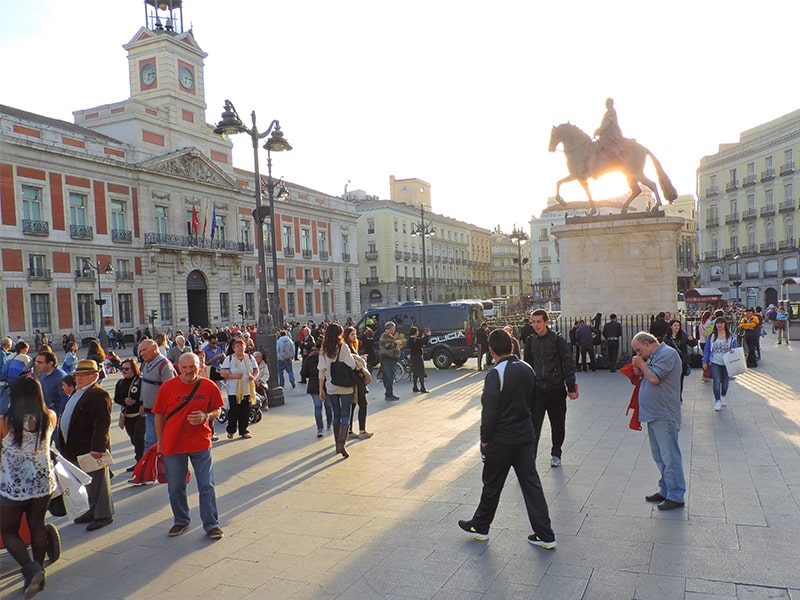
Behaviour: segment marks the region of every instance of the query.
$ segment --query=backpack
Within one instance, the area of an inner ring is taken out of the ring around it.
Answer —
[[[283,342],[281,346],[279,351],[278,356],[281,360],[290,360],[294,358],[293,350],[290,343],[288,343],[289,340],[283,338]]]

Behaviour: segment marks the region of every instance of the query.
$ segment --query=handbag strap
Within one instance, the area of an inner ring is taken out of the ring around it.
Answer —
[[[178,412],[187,406],[189,402],[199,387],[202,381],[203,380],[199,378],[197,382],[189,394],[179,406],[174,409],[165,417],[165,421],[168,420]]]

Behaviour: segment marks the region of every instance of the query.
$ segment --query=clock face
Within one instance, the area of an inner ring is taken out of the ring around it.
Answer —
[[[180,67],[178,75],[178,78],[181,86],[186,89],[193,89],[194,85],[194,77],[190,69],[186,67]]]
[[[140,75],[142,84],[146,86],[150,86],[155,83],[156,79],[156,69],[155,65],[151,63],[146,63],[141,69]]]

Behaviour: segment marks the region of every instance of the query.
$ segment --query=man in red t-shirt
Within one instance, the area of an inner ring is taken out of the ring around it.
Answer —
[[[199,493],[199,509],[205,532],[210,539],[217,540],[225,535],[219,526],[211,452],[211,442],[212,432],[208,421],[218,418],[223,404],[223,398],[217,385],[209,379],[199,377],[199,359],[194,353],[181,354],[178,363],[179,375],[163,383],[159,390],[152,412],[155,416],[155,428],[157,436],[157,453],[163,456],[170,502],[174,518],[174,524],[167,534],[171,537],[178,536],[188,529],[190,521],[187,493],[188,462],[191,461]]]

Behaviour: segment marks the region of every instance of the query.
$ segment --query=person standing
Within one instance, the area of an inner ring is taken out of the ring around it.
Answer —
[[[788,326],[789,315],[785,308],[783,303],[778,303],[776,310],[776,314],[774,323],[774,327],[777,332],[778,338],[777,343],[779,346],[782,342],[782,338],[784,339],[787,346],[789,345]]]
[[[157,443],[155,427],[155,417],[151,412],[162,384],[177,375],[172,365],[165,357],[161,355],[155,342],[148,338],[141,341],[138,347],[142,361],[141,370],[142,375],[140,395],[145,415],[145,451]]]
[[[401,355],[400,352],[401,342],[396,335],[396,328],[395,323],[389,320],[385,324],[385,330],[379,339],[379,357],[380,361],[383,385],[385,390],[385,401],[396,401],[400,399],[393,394],[393,387],[394,375],[396,367]]]
[[[323,405],[326,413],[327,427],[330,430],[332,426],[332,411],[330,402],[323,403],[320,397],[320,381],[318,369],[320,350],[323,341],[319,338],[315,341],[315,349],[304,358],[301,368],[301,375],[306,381],[307,387],[306,391],[312,398],[314,409],[314,414],[317,431],[317,438],[324,438],[324,432],[322,414]]]
[[[413,388],[412,392],[428,393],[424,381],[426,377],[424,362],[424,348],[430,337],[430,329],[426,330],[423,336],[419,336],[419,330],[416,326],[412,326],[409,331],[409,337],[408,344],[411,367]]]
[[[594,355],[594,333],[593,328],[584,321],[580,321],[580,324],[575,333],[575,338],[578,345],[581,358],[582,368],[583,372],[587,372],[587,368],[590,368],[592,372],[596,371]]]
[[[61,380],[68,374],[56,365],[57,360],[55,355],[50,351],[42,351],[37,353],[34,362],[38,377],[45,399],[46,406],[58,415],[62,413],[65,405],[68,399],[61,386]]]
[[[238,428],[239,436],[249,440],[252,436],[248,430],[251,398],[255,399],[255,380],[258,376],[258,367],[253,357],[245,353],[245,343],[243,339],[237,337],[232,343],[234,353],[224,359],[221,369],[221,374],[225,382],[229,405],[228,419],[226,429],[228,439],[232,439]]]
[[[122,376],[116,383],[113,401],[120,406],[120,428],[125,430],[134,449],[134,455],[135,461],[134,465],[127,468],[127,472],[132,472],[135,466],[144,454],[145,448],[145,415],[141,400],[141,374],[137,360],[132,357],[122,361],[120,368]]]
[[[658,491],[644,498],[649,502],[656,502],[659,510],[671,510],[683,507],[686,489],[681,452],[678,439],[681,423],[680,376],[683,367],[680,357],[676,351],[664,343],[659,343],[655,336],[646,332],[639,332],[633,338],[631,344],[634,355],[632,359],[634,374],[642,378],[639,394],[639,421],[647,424],[651,453],[660,473]]]
[[[689,358],[690,355],[689,350],[689,345],[696,345],[695,341],[689,337],[683,329],[679,320],[674,319],[669,322],[670,330],[668,334],[664,336],[663,342],[674,349],[678,352],[682,365],[680,381],[681,402],[682,400],[682,393],[687,369],[690,369]]]
[[[480,433],[480,448],[484,461],[482,477],[483,487],[480,502],[471,520],[458,520],[458,526],[461,531],[479,540],[486,540],[499,503],[500,498],[509,470],[513,467],[521,488],[533,533],[528,536],[528,543],[548,549],[556,548],[556,543],[549,517],[549,512],[535,464],[536,456],[536,435],[531,418],[535,402],[535,376],[531,367],[513,355],[510,335],[503,330],[493,330],[489,336],[489,349],[496,366],[486,375],[481,400],[482,407]]]
[[[483,370],[483,360],[486,359],[486,366],[488,367],[491,363],[491,359],[489,355],[488,337],[489,333],[489,328],[487,323],[483,322],[477,331],[475,337],[478,348],[478,353],[477,362],[479,371]]]
[[[177,369],[178,360],[181,355],[188,352],[192,352],[192,348],[186,341],[185,337],[180,334],[176,336],[174,345],[171,346],[167,352],[167,358]]]
[[[185,532],[190,525],[190,517],[187,494],[188,465],[190,461],[195,474],[199,495],[199,510],[204,530],[208,539],[219,540],[225,535],[219,525],[211,449],[212,445],[212,430],[208,423],[218,417],[223,404],[223,399],[218,386],[210,380],[199,376],[199,359],[194,353],[185,353],[179,359],[180,375],[164,383],[159,391],[154,408],[158,455],[163,455],[169,496],[174,522],[168,533],[168,537],[175,537]]]
[[[295,388],[296,386],[292,363],[295,353],[295,346],[286,330],[279,331],[279,337],[276,343],[277,361],[279,384],[283,388],[285,384],[284,373],[285,370],[288,375],[292,388]]]
[[[94,360],[84,359],[79,361],[73,374],[77,387],[75,392],[69,399],[62,414],[59,429],[60,448],[65,458],[74,464],[78,464],[78,456],[89,453],[95,458],[101,458],[110,448],[111,397],[99,384],[99,375],[102,368]],[[113,522],[114,507],[111,494],[109,468],[102,466],[90,474],[92,480],[87,486],[89,508],[87,512],[77,517],[74,522],[79,524],[86,523],[88,531],[97,530]]]
[[[758,359],[758,350],[760,342],[760,322],[752,307],[745,308],[745,315],[741,320],[738,328],[744,331],[744,341],[747,354],[746,363],[748,368],[756,368]]]
[[[660,342],[662,341],[663,337],[669,333],[669,324],[667,320],[667,312],[659,312],[649,328],[649,333],[655,337]]]
[[[367,439],[371,438],[374,434],[366,430],[366,422],[368,402],[367,401],[367,385],[363,377],[363,373],[367,368],[366,355],[362,356],[359,352],[359,343],[356,330],[353,326],[346,326],[343,332],[343,338],[350,349],[357,366],[355,373],[355,380],[354,403],[349,417],[348,438]],[[353,429],[353,423],[356,403],[358,406],[358,418],[359,432],[357,435]]]
[[[523,325],[520,330],[519,341],[523,346],[528,336],[536,332],[530,323],[530,319],[527,317],[523,319]]]
[[[720,411],[722,407],[727,406],[726,396],[729,384],[729,378],[724,359],[725,355],[737,347],[736,337],[730,332],[726,319],[722,317],[716,317],[714,324],[715,330],[707,338],[706,344],[703,355],[703,369],[710,369],[715,402],[714,411]]]
[[[348,345],[344,342],[342,326],[337,323],[331,323],[325,330],[322,347],[319,357],[318,371],[320,399],[324,402],[330,402],[333,410],[333,426],[336,445],[336,453],[341,454],[344,459],[350,457],[345,447],[347,438],[349,418],[354,391],[354,385],[337,385],[332,380],[332,365],[336,362],[342,363],[347,368],[353,370],[358,367]],[[357,377],[354,372],[352,378]]]
[[[44,562],[48,544],[48,535],[44,522],[51,495],[57,489],[50,454],[50,440],[56,426],[56,413],[45,406],[44,397],[39,383],[30,378],[20,378],[11,385],[11,401],[9,411],[0,417],[0,517],[0,535],[6,549],[21,567],[24,581],[23,590],[26,598],[31,598],[45,586]],[[19,532],[23,514],[26,518],[30,534],[32,558]]]
[[[525,360],[533,369],[535,374],[536,400],[533,413],[533,423],[536,435],[537,448],[546,411],[548,416],[552,434],[551,467],[560,467],[562,463],[562,447],[565,437],[565,426],[567,406],[566,398],[577,399],[578,393],[575,378],[575,367],[568,344],[562,337],[551,330],[548,325],[549,316],[546,310],[540,308],[534,311],[531,317],[535,333],[527,338],[525,346]]]
[[[622,326],[617,320],[617,315],[613,313],[609,315],[609,321],[603,326],[602,334],[607,343],[609,364],[611,373],[616,372],[616,366],[619,354],[620,340],[623,335]]]

